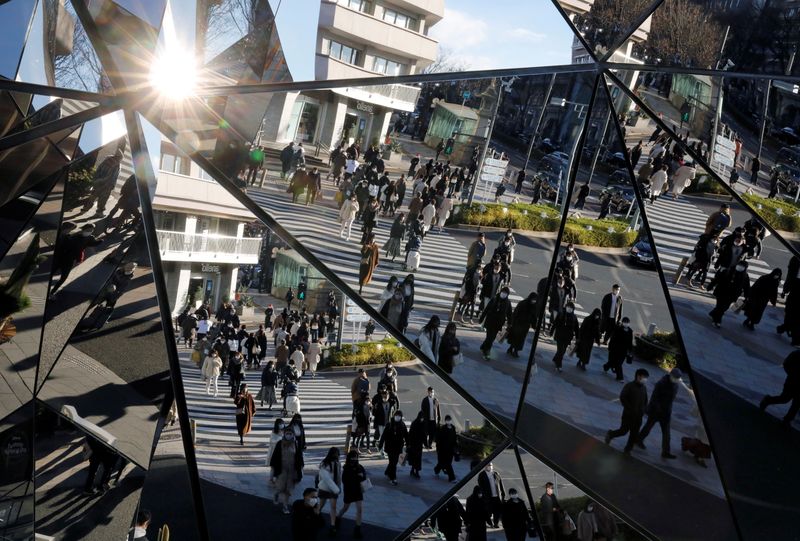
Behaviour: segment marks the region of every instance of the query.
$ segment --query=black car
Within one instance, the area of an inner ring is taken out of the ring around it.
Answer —
[[[607,186],[601,193],[601,197],[607,194],[611,195],[611,201],[609,210],[611,214],[626,214],[629,210],[635,198],[633,188],[629,186]]]
[[[635,244],[630,248],[629,255],[631,264],[636,265],[640,265],[652,268],[655,268],[655,264],[652,247],[648,239],[639,238]]]
[[[608,184],[625,185],[632,186],[630,174],[627,169],[616,169],[609,177]]]

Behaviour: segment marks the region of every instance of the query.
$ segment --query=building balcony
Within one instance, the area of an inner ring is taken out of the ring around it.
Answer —
[[[417,60],[419,64],[427,65],[435,61],[439,42],[418,32],[389,23],[372,15],[355,10],[328,0],[323,0],[320,7],[319,27],[325,28],[330,35],[343,37],[349,43],[368,45],[373,48],[385,51],[391,55]]]
[[[261,238],[246,238],[217,235],[190,234],[181,232],[157,230],[157,239],[162,261],[196,262],[230,264],[258,264],[261,245]]]
[[[426,20],[426,26],[429,27],[441,21],[444,16],[445,4],[444,0],[391,0],[388,7],[396,7],[412,13],[422,14]]]
[[[408,112],[414,112],[419,95],[421,89],[419,87],[399,84],[390,84],[388,85],[370,85],[366,86],[335,88],[331,90],[335,93],[360,101],[385,107],[390,109]]]
[[[189,213],[193,213],[224,218],[251,220],[255,219],[252,213],[246,208],[224,188],[214,181],[201,178],[197,176],[183,175],[162,170],[158,172],[158,178],[153,205],[157,210],[162,210]],[[199,168],[193,165],[192,174],[200,174]]]

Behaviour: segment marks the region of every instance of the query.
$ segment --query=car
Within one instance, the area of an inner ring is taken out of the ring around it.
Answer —
[[[783,128],[775,130],[772,134],[775,138],[784,143],[790,145],[795,145],[800,144],[800,136],[793,128],[789,127],[783,127]]]
[[[545,173],[549,176],[559,177],[559,172],[562,177],[566,177],[567,172],[568,162],[563,161],[558,155],[558,153],[552,153],[543,157],[537,164],[537,172]]]
[[[539,145],[539,149],[548,154],[553,152],[557,150],[557,145],[548,138],[544,138]]]
[[[629,210],[635,199],[634,189],[630,186],[609,185],[601,191],[601,197],[609,193],[611,197],[611,202],[609,210],[610,214],[626,214]]]
[[[627,161],[624,154],[621,152],[615,152],[613,153],[608,153],[605,157],[605,162],[610,165],[617,168],[623,168],[627,167]]]
[[[555,151],[548,154],[548,155],[554,158],[558,159],[563,162],[566,167],[569,163],[569,156],[567,153],[560,151]]]
[[[790,146],[780,148],[777,154],[776,163],[781,164],[791,165],[800,167],[800,149],[796,146],[792,147]]]
[[[779,163],[774,166],[770,171],[770,176],[777,174],[778,176],[778,191],[783,194],[794,195],[797,191],[800,184],[800,167]]]
[[[632,185],[630,175],[627,169],[618,169],[609,175],[608,185],[614,184],[615,185],[625,185],[629,186]]]
[[[559,192],[559,182],[558,178],[547,174],[537,173],[535,178],[541,179],[540,198],[555,201],[556,196]],[[564,189],[562,181],[562,191]]]
[[[640,265],[652,268],[655,268],[655,264],[652,247],[648,239],[640,237],[629,250],[629,259],[632,265]]]

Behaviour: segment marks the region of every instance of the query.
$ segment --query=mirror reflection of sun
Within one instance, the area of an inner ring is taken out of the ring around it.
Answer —
[[[177,100],[186,98],[194,94],[197,81],[197,68],[195,59],[190,49],[176,46],[168,46],[157,55],[152,64],[150,74],[150,82],[160,95],[170,99]]]

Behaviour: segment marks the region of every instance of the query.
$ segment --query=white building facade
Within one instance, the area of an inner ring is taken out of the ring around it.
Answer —
[[[224,298],[231,299],[235,297],[239,265],[256,265],[259,259],[261,238],[245,238],[245,225],[256,219],[246,208],[168,141],[162,141],[158,178],[153,205],[155,213],[156,229],[161,259],[173,314],[177,314],[185,307],[190,293],[196,293],[196,301],[208,300],[215,309]]]
[[[429,29],[444,17],[444,0],[321,0],[315,53],[315,79],[328,80],[418,74],[437,59],[438,42],[429,35]],[[274,100],[266,114],[261,135],[262,140],[280,142],[302,142],[306,145],[319,145],[323,148],[331,148],[343,140],[347,143],[358,141],[363,145],[382,140],[389,130],[392,114],[396,112],[413,112],[420,88],[409,85],[393,84],[356,87],[343,87],[330,90],[286,94],[283,100]]]

